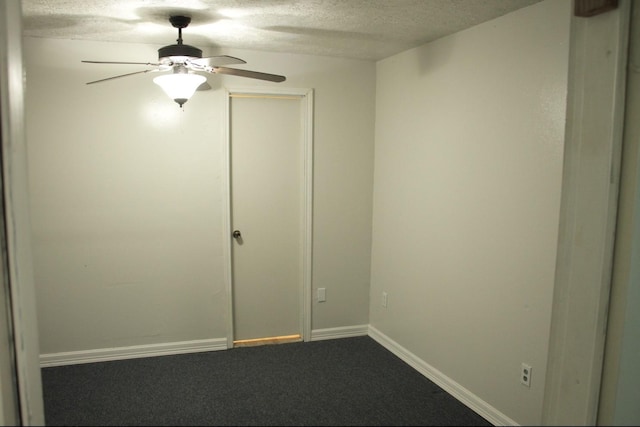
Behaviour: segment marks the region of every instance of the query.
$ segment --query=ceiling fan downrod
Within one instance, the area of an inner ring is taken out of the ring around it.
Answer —
[[[173,27],[178,28],[179,37],[177,41],[178,46],[183,44],[182,35],[182,29],[187,27],[192,19],[187,16],[171,16],[169,20]]]
[[[166,46],[159,49],[158,52],[159,60],[162,62],[164,58],[179,57],[187,57],[202,58],[202,50],[193,46],[183,44],[182,35],[182,29],[187,27],[192,19],[187,16],[171,16],[169,20],[173,27],[178,28],[179,36],[177,40],[177,44]]]

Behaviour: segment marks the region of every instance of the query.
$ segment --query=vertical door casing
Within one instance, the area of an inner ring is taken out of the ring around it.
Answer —
[[[34,425],[44,425],[44,407],[39,359],[39,346],[37,312],[31,243],[31,230],[28,191],[27,155],[25,129],[24,74],[22,39],[22,9],[20,0],[8,0],[0,3],[0,118],[3,200],[5,235],[2,244],[6,261],[5,282],[1,286],[9,285],[0,296],[9,301],[11,314],[11,325],[1,326],[13,339],[13,344],[6,341],[1,344],[0,351],[13,351],[15,360],[9,369],[5,358],[3,364],[0,393],[0,419],[10,421],[15,418],[16,398],[19,406],[20,424],[25,426]],[[13,393],[14,382],[3,375],[14,367],[17,380],[17,390]],[[5,381],[11,381],[10,386],[5,388]],[[8,303],[0,299],[0,304]]]
[[[558,250],[547,367],[542,416],[542,425],[596,425],[601,383],[614,251],[623,134],[627,55],[629,34],[630,2],[623,1],[618,8],[590,18],[572,17],[571,25],[567,113]]]

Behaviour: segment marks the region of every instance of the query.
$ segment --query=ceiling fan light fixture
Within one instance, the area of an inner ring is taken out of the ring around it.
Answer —
[[[182,107],[185,102],[187,102],[199,86],[206,81],[206,77],[198,74],[188,73],[174,73],[155,77],[153,80],[156,84],[160,86],[167,95]]]

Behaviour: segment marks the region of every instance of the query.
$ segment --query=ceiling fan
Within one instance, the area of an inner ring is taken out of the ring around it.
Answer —
[[[154,78],[154,82],[160,86],[182,108],[183,104],[192,96],[196,89],[206,81],[206,77],[194,72],[202,72],[216,74],[224,74],[276,82],[285,82],[286,76],[234,68],[225,67],[225,65],[240,64],[246,64],[244,60],[235,57],[224,55],[202,57],[202,50],[196,47],[184,44],[182,38],[182,29],[187,27],[192,19],[187,16],[170,16],[169,21],[178,31],[177,44],[169,45],[158,49],[158,63],[144,62],[129,62],[93,61],[83,60],[82,63],[107,64],[124,64],[154,66],[158,68],[150,69],[124,74],[89,82],[86,84],[94,84],[118,78],[149,72],[162,72],[167,73]]]

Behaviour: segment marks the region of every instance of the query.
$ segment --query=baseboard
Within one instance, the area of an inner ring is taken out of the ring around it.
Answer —
[[[369,325],[355,325],[357,326],[343,327],[333,328],[319,329],[313,330],[311,334],[311,341],[317,341],[322,340],[343,338],[352,337],[363,336],[367,336],[369,332]]]
[[[227,349],[227,338],[221,338],[219,339],[210,339],[157,344],[131,346],[90,350],[44,354],[40,354],[40,367],[48,367],[99,362],[137,358],[161,356],[190,353],[223,350]]]
[[[44,354],[40,354],[40,367],[48,367],[99,362],[168,355],[210,351],[227,350],[227,338],[211,339],[168,343],[122,347]],[[368,335],[368,324],[348,327],[330,328],[312,331],[312,341],[360,336]]]
[[[487,403],[471,392],[424,361],[373,327],[369,326],[369,336],[401,359],[462,403],[494,425],[499,426],[519,426],[516,422]]]

